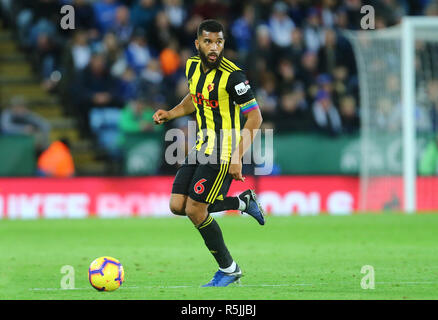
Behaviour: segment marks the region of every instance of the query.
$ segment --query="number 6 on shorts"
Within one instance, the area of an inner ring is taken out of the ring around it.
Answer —
[[[201,194],[205,191],[205,187],[204,187],[203,183],[207,181],[206,179],[200,179],[194,186],[194,190],[196,194]]]

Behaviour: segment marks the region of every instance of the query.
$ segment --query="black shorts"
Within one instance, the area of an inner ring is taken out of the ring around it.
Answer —
[[[228,173],[229,163],[219,164],[221,165],[199,164],[183,164],[177,172],[172,189],[172,193],[188,195],[192,199],[198,202],[207,203],[212,203],[217,199],[222,200],[226,197],[232,181],[232,176]]]

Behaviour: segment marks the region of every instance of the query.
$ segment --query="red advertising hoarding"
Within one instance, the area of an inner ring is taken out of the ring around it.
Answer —
[[[174,177],[103,178],[86,177],[67,179],[35,178],[0,178],[0,217],[12,219],[47,218],[81,218],[90,216],[107,217],[144,216],[171,216],[168,205]],[[267,212],[274,215],[308,215],[327,214],[338,215],[351,214],[359,210],[359,179],[355,177],[331,176],[267,176],[255,178],[249,177],[243,182],[233,182],[229,195],[235,195],[249,188],[256,189],[261,203]],[[373,210],[378,211],[388,208],[393,210],[402,207],[402,187],[401,180],[397,178],[374,180],[367,196]],[[435,193],[438,188],[438,177],[417,178],[417,206],[419,211],[438,211],[438,198]]]

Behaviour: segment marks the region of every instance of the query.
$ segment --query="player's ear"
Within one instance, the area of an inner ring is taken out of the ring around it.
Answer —
[[[198,51],[199,49],[199,43],[198,39],[195,39],[195,46]]]

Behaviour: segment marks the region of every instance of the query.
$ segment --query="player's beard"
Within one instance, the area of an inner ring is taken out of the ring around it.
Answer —
[[[202,63],[208,70],[218,68],[222,60],[223,56],[223,49],[217,57],[216,60],[217,61],[211,62],[208,60],[208,56],[204,54],[201,49],[198,49],[198,53],[200,57]]]

